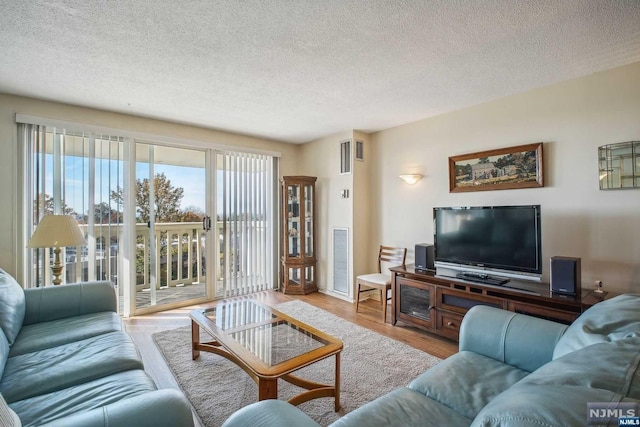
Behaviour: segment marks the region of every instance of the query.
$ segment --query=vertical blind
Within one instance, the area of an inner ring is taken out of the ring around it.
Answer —
[[[274,249],[277,222],[275,213],[277,193],[274,189],[275,160],[272,156],[248,153],[227,151],[218,155],[218,180],[218,191],[222,192],[219,199],[218,213],[222,222],[222,234],[219,239],[223,255],[223,297],[241,295],[262,290],[274,288],[276,253]]]
[[[26,190],[26,235],[30,236],[43,216],[49,214],[67,214],[75,217],[87,239],[86,246],[64,249],[62,261],[65,267],[63,282],[74,282],[90,280],[110,280],[117,284],[118,258],[118,245],[122,231],[122,205],[110,195],[123,186],[123,138],[110,135],[77,132],[57,127],[22,124],[20,133],[24,141],[27,157]],[[32,249],[28,252],[26,264],[27,282],[34,286],[43,286],[52,282],[50,268],[53,254],[51,248]]]
[[[75,217],[87,239],[87,244],[81,247],[67,248],[63,251],[64,282],[69,283],[88,280],[109,280],[117,284],[123,258],[124,209],[121,196],[125,183],[125,148],[134,143],[133,139],[90,131],[32,124],[19,124],[19,133],[25,153],[24,192],[24,220],[23,233],[27,241],[45,214],[69,214]],[[217,272],[216,296],[242,295],[276,287],[278,273],[277,204],[278,192],[278,158],[270,155],[235,151],[212,150],[215,154],[216,182],[214,198],[221,231],[215,239],[219,262],[214,267]],[[27,250],[25,258],[25,279],[29,286],[43,286],[51,283],[52,278],[50,266],[53,260],[52,248]]]

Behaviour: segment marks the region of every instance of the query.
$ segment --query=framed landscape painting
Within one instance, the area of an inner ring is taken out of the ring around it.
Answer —
[[[509,189],[543,187],[543,143],[536,143],[449,157],[449,174],[450,192],[464,192]]]

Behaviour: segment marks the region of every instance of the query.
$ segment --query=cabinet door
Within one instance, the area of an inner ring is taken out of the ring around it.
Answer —
[[[304,245],[305,257],[315,257],[314,247],[315,249],[314,234],[314,208],[313,204],[314,196],[314,184],[306,184],[304,187],[304,207],[303,211],[304,215]]]
[[[432,285],[400,277],[396,277],[396,294],[397,300],[396,304],[397,318],[406,322],[416,324],[426,328],[433,328],[435,324],[433,303],[435,295],[435,287]]]
[[[301,203],[300,199],[301,195],[301,186],[296,184],[286,184],[287,210],[287,230],[286,228],[287,236],[286,242],[287,248],[287,254],[288,258],[299,258],[301,253],[301,235],[303,226],[301,222]]]

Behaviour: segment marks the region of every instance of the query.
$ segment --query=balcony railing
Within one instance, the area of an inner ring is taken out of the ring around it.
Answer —
[[[205,282],[205,240],[201,222],[185,222],[183,223],[156,223],[155,228],[155,257],[151,257],[150,242],[151,244],[150,228],[144,223],[136,224],[136,290],[141,291],[150,288],[152,272],[155,276],[157,289]],[[88,247],[67,248],[65,252],[66,276],[67,282],[75,282],[88,279],[90,269],[95,268],[97,280],[110,280],[117,284],[118,268],[118,254],[124,231],[122,225],[95,225],[93,234],[96,242],[95,258],[90,260]],[[216,225],[220,241],[224,241],[223,225],[220,220]],[[221,250],[213,252],[219,260],[224,260]],[[80,227],[86,230],[86,225]],[[218,269],[222,275],[223,269]]]
[[[151,289],[151,276],[155,272],[155,289],[164,295],[175,290],[174,298],[187,299],[194,298],[176,295],[191,295],[204,296],[205,286],[190,286],[206,284],[206,241],[201,221],[178,223],[156,223],[154,240],[156,251],[152,259],[150,247],[150,228],[144,223],[136,224],[136,240],[135,259],[137,300],[148,300]],[[265,221],[238,220],[228,223],[225,230],[223,221],[216,221],[216,237],[210,243],[219,246],[212,251],[217,276],[215,280],[217,295],[222,295],[224,274],[228,271],[227,294],[240,295],[263,289],[271,280],[267,275],[264,262],[258,254],[264,253],[267,248],[264,238]],[[124,229],[122,225],[94,225],[93,236],[88,243],[96,247],[91,257],[87,246],[66,248],[64,253],[66,284],[90,279],[89,271],[95,271],[95,278],[99,280],[109,280],[118,285],[118,268],[121,261],[120,252]],[[49,250],[45,263],[46,267],[38,269],[45,275],[40,278],[40,285],[52,282],[50,265],[53,261],[53,251]],[[225,267],[224,242],[228,242],[229,261]],[[240,247],[251,248],[248,253],[243,254]],[[118,286],[120,297],[124,292],[123,286]],[[36,259],[35,268],[44,261]],[[87,235],[86,225],[80,226]],[[139,301],[138,306],[148,305]]]

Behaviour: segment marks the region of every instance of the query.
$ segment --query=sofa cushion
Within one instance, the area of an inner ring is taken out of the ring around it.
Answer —
[[[25,314],[25,298],[23,290],[13,277],[8,274],[4,270],[0,269],[0,327],[3,331],[8,341],[9,345],[12,345],[18,334],[22,326]]]
[[[546,364],[492,400],[477,416],[474,425],[483,426],[533,426],[584,425],[587,417],[587,402],[600,402],[637,401],[640,397],[640,379],[637,374],[640,361],[640,338],[631,337],[621,340],[596,344],[577,350]]]
[[[117,314],[113,312],[100,312],[46,322],[23,326],[10,351],[10,357],[58,346],[72,342],[115,331],[122,331],[122,322]]]
[[[545,385],[559,385],[578,386],[611,391],[622,396],[640,399],[640,338],[632,337],[621,340],[596,344],[575,351],[548,363],[524,379],[518,386],[523,386],[528,384]]]
[[[81,384],[108,375],[132,369],[142,369],[143,367],[134,344],[125,332],[112,332],[83,340],[31,353],[24,354],[9,358],[5,367],[4,375],[0,384],[0,391],[9,403]]]
[[[446,359],[427,371],[410,383],[410,388],[436,401],[469,419],[474,419],[480,410],[496,396],[526,376],[528,372],[469,351],[462,351]]]
[[[48,286],[36,288],[25,289],[26,308],[23,325],[27,325],[94,313],[111,311],[117,313],[117,301],[114,284],[107,281],[97,281],[93,282],[84,282],[68,284],[61,286]]]
[[[149,392],[156,389],[153,382],[144,371],[136,369],[122,372],[50,393],[37,396],[12,403],[10,406],[20,417],[24,426],[36,426],[78,413],[101,407],[127,398]]]
[[[587,402],[615,402],[619,397],[615,393],[605,390],[577,386],[555,385],[529,385],[508,390],[488,404],[478,415],[471,426],[476,427],[545,427],[568,426],[585,426],[587,419]]]
[[[471,351],[529,372],[532,372],[551,360],[557,343],[566,330],[568,326],[547,320],[486,306],[476,305],[465,314],[460,330],[459,351]],[[533,341],[536,345],[532,346]]]
[[[470,426],[471,420],[449,408],[427,397],[423,394],[406,387],[391,392],[345,415],[330,426],[335,427],[357,426],[378,427],[386,427],[393,425],[407,427],[428,425],[435,420],[437,425],[445,425],[449,427]]]
[[[2,378],[5,366],[8,359],[9,351],[10,353],[10,348],[7,340],[2,330],[0,330],[0,379]]]
[[[596,343],[607,342],[640,335],[640,295],[634,294],[624,294],[597,304],[585,311],[576,321],[571,324],[554,349],[553,358],[555,359],[574,351]]]
[[[234,413],[223,423],[222,427],[242,427],[259,425],[264,426],[291,427],[320,427],[320,425],[296,407],[284,401],[275,399],[268,399],[251,404],[244,407]]]

